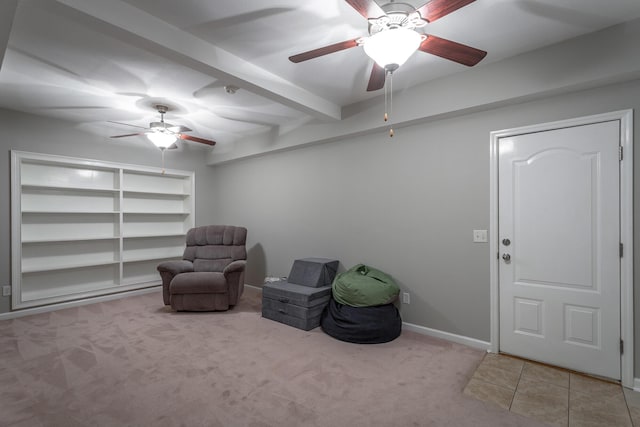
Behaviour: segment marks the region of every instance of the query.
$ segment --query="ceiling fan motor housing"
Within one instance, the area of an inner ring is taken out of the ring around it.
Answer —
[[[162,132],[166,131],[167,127],[173,126],[164,121],[164,114],[169,111],[169,107],[158,103],[155,107],[162,119],[158,122],[151,122],[149,126],[150,129],[156,132],[160,131]]]
[[[385,13],[401,12],[407,14],[414,12],[416,8],[410,4],[402,2],[396,2],[392,0],[385,4],[380,7]]]
[[[414,11],[410,13],[400,12],[390,12],[381,17],[369,20],[369,34],[374,35],[380,32],[400,28],[412,30],[423,27],[428,23],[423,20],[418,12]]]
[[[165,122],[163,121],[159,121],[161,122],[151,122],[149,126],[152,130],[160,130],[168,128],[173,127],[173,125]]]
[[[169,111],[169,107],[165,105],[159,104],[155,105],[156,110],[161,114],[161,115],[166,113]]]

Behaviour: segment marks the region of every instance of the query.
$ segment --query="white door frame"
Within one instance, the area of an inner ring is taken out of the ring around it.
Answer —
[[[498,201],[498,163],[499,159],[498,144],[500,138],[530,133],[615,120],[620,120],[621,126],[620,131],[621,145],[623,149],[623,160],[620,164],[620,226],[621,242],[624,246],[624,252],[621,261],[621,300],[620,304],[621,322],[621,337],[624,341],[624,351],[621,357],[621,381],[623,386],[633,388],[634,382],[634,357],[633,322],[634,314],[633,291],[633,109],[625,110],[577,118],[522,127],[491,132],[490,137],[490,300],[491,313],[490,323],[490,351],[495,353],[499,352],[499,268]]]

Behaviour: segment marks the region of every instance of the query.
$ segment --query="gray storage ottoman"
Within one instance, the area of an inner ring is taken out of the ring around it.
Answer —
[[[331,296],[331,286],[315,287],[306,286],[290,283],[286,281],[279,281],[268,284],[265,284],[262,289],[263,294],[262,305],[262,317],[277,321],[303,330],[310,330],[319,326],[321,315]]]

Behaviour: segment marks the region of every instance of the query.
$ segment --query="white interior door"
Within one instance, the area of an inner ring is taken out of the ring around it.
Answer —
[[[500,351],[584,372],[615,379],[621,379],[620,358],[620,197],[619,165],[620,123],[616,120],[501,138],[498,144],[499,156],[498,173],[499,257]]]

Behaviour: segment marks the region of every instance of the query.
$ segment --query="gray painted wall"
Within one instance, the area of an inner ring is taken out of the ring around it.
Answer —
[[[0,204],[0,279],[0,285],[7,285],[11,283],[10,270],[10,150],[16,150],[59,155],[158,167],[162,165],[159,151],[150,145],[134,139],[124,140],[115,140],[78,130],[71,123],[0,109],[0,127],[2,134],[0,141]],[[213,171],[211,167],[206,166],[202,149],[186,147],[179,152],[171,151],[166,154],[166,168],[196,171],[196,224],[206,224],[212,222],[211,186]],[[0,313],[9,311],[11,297],[0,297]]]
[[[411,293],[411,304],[401,307],[403,321],[487,341],[490,335],[489,245],[472,243],[472,229],[487,229],[489,224],[489,135],[491,131],[624,109],[640,109],[640,79],[629,83],[613,85],[398,129],[392,140],[383,132],[235,162],[215,167],[214,181],[217,200],[214,206],[215,218],[219,222],[247,226],[250,251],[248,283],[261,284],[264,276],[286,276],[294,259],[311,256],[339,258],[343,269],[362,261],[392,274],[403,290]],[[636,328],[636,372],[640,371],[640,328]],[[635,176],[635,205],[639,204],[640,176]],[[636,307],[640,307],[640,286],[635,282]],[[634,120],[636,141],[640,126],[637,113]],[[636,150],[636,164],[640,164],[640,150]],[[640,251],[636,251],[635,266],[640,258]],[[640,226],[636,226],[636,243],[640,232]]]

